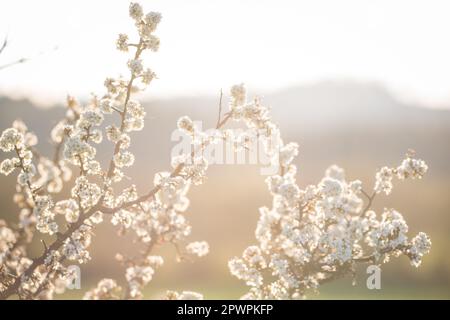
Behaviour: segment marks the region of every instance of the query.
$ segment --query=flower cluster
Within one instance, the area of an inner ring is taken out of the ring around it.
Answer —
[[[382,167],[376,174],[376,183],[374,189],[377,193],[383,192],[387,195],[389,195],[393,187],[392,179],[396,177],[401,180],[404,180],[409,178],[414,179],[421,179],[428,169],[428,167],[424,161],[420,159],[413,158],[414,154],[411,151],[397,168]]]
[[[186,247],[186,251],[191,254],[194,255],[201,257],[207,255],[209,251],[209,245],[207,242],[203,241],[201,242],[195,242],[189,243]]]
[[[162,257],[158,256],[149,256],[144,259],[142,263],[132,265],[127,268],[125,276],[129,287],[128,292],[128,298],[135,299],[144,297],[141,291],[141,289],[151,281],[154,273],[155,268],[157,268],[163,265],[163,261]]]
[[[0,165],[0,173],[7,175],[11,174],[15,169],[19,169],[18,184],[22,186],[31,186],[33,183],[33,178],[37,173],[36,167],[33,163],[33,153],[31,148],[37,144],[37,138],[34,134],[30,132],[22,121],[15,121],[12,127],[3,131],[0,137],[0,149],[5,152],[14,152],[16,156],[3,160]]]
[[[430,249],[431,243],[426,233],[420,233],[412,239],[407,238],[408,227],[402,215],[393,209],[385,209],[380,219],[370,207],[376,194],[383,192],[388,194],[392,191],[392,179],[421,178],[428,169],[423,160],[415,159],[410,152],[404,161],[396,168],[383,167],[376,175],[376,181],[373,195],[366,193],[360,180],[346,181],[344,170],[335,165],[327,169],[324,178],[316,185],[310,185],[301,190],[295,180],[297,169],[293,162],[298,153],[298,145],[294,143],[283,143],[278,127],[270,120],[268,108],[261,106],[259,100],[247,103],[244,85],[238,85],[231,89],[230,113],[233,119],[244,122],[248,127],[262,130],[265,151],[278,166],[279,172],[265,179],[273,199],[271,208],[264,207],[260,209],[260,216],[255,233],[258,244],[244,250],[242,257],[235,257],[229,261],[230,272],[239,279],[243,280],[251,288],[243,299],[294,299],[302,297],[310,290],[316,290],[321,284],[348,275],[354,275],[357,263],[368,262],[379,264],[387,262],[392,257],[404,254],[410,258],[412,266],[419,266],[422,258]]]
[[[120,291],[123,289],[119,286],[118,286],[116,281],[112,279],[102,279],[97,285],[97,287],[89,291],[84,295],[83,299],[88,300],[116,300],[120,299]]]

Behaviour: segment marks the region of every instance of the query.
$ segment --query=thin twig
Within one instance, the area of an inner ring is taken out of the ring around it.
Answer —
[[[14,65],[23,63],[29,60],[28,58],[21,58],[17,60],[16,60],[0,66],[0,70],[5,69]]]
[[[0,48],[0,54],[3,52],[6,47],[8,43],[8,36],[5,36],[2,46]]]
[[[48,249],[47,245],[44,239],[41,239],[41,241],[44,247],[44,250],[47,251]]]
[[[216,126],[219,126],[221,120],[222,106],[222,102],[223,92],[221,88],[220,92],[219,105],[219,110],[217,122]]]
[[[368,200],[368,202],[365,208],[364,209],[361,214],[365,214],[371,207],[374,199],[376,195],[376,194],[375,190],[370,196],[368,193],[363,190],[361,190],[362,194],[366,196]]]

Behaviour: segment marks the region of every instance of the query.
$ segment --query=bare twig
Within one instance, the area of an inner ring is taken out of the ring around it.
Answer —
[[[6,47],[8,43],[8,36],[5,36],[2,46],[0,48],[0,54],[3,52]]]
[[[21,64],[30,60],[32,59],[29,57],[23,57],[18,59],[0,66],[0,70],[2,70],[15,65],[17,64]],[[4,51],[8,44],[8,40],[7,36],[6,36],[0,48],[0,54]],[[34,56],[39,56],[46,53],[47,52],[39,52],[39,53]],[[58,48],[56,46],[52,49],[54,50],[57,50]]]
[[[0,70],[1,70],[5,69],[14,65],[23,63],[29,60],[28,58],[21,58],[17,60],[16,60],[0,66]]]
[[[216,126],[219,126],[221,120],[222,106],[222,102],[223,92],[221,88],[220,92],[219,105],[219,110],[217,122]]]
[[[368,202],[366,206],[362,212],[361,214],[363,215],[364,214],[371,208],[373,201],[376,195],[376,192],[374,191],[371,196],[366,192],[363,190],[361,190],[362,194],[368,199]]]

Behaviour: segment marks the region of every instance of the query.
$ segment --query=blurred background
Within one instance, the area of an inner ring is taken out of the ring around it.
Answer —
[[[133,136],[131,151],[136,155],[135,166],[126,172],[143,193],[148,188],[155,172],[169,169],[170,152],[175,143],[169,140],[179,116],[188,115],[193,119],[203,121],[203,128],[215,126],[220,88],[226,92],[230,84],[245,81],[252,95],[260,96],[264,104],[271,106],[274,120],[279,124],[285,140],[298,142],[300,147],[298,183],[302,186],[318,182],[328,166],[335,163],[343,167],[349,179],[361,179],[368,190],[373,186],[375,173],[382,165],[397,166],[410,147],[429,164],[429,172],[422,181],[396,182],[391,197],[378,196],[374,208],[394,207],[405,216],[412,234],[423,231],[429,234],[433,242],[432,250],[419,269],[411,267],[407,258],[402,257],[382,267],[382,290],[367,290],[365,269],[361,268],[356,286],[347,279],[322,287],[320,295],[312,295],[313,299],[392,298],[450,298],[450,85],[450,45],[446,38],[450,23],[445,14],[450,9],[446,1],[141,1],[146,10],[162,11],[163,17],[158,34],[162,39],[160,52],[145,57],[145,62],[158,73],[159,79],[140,98],[147,111],[146,128]],[[49,131],[64,114],[64,101],[67,94],[74,94],[82,101],[87,101],[91,92],[103,94],[103,78],[126,72],[126,55],[115,51],[114,41],[119,32],[133,33],[133,24],[127,17],[128,1],[6,1],[0,3],[0,38],[8,36],[8,45],[0,55],[0,67],[23,57],[30,60],[0,70],[0,130],[5,130],[16,117],[24,120],[40,139],[39,146],[43,154],[51,154]],[[200,291],[208,298],[236,298],[245,293],[245,287],[228,272],[227,261],[255,242],[254,233],[259,207],[270,204],[271,199],[257,165],[217,165],[211,167],[205,184],[190,191],[191,206],[187,214],[193,227],[192,240],[207,240],[210,244],[210,254],[193,262],[175,263],[175,251],[172,247],[159,248],[157,252],[166,257],[165,266],[157,271],[145,294],[147,298],[158,297],[166,289]],[[97,229],[91,250],[92,262],[82,267],[82,291],[93,286],[104,276],[123,280],[123,270],[114,259],[115,252],[130,253],[139,249],[132,237],[118,238],[112,225],[107,220]],[[1,177],[0,190],[0,218],[15,222],[18,212],[12,201],[15,177]],[[99,151],[100,159],[106,163],[112,147],[106,143]],[[80,298],[83,292],[72,290],[61,298]],[[42,250],[41,245],[33,249],[36,256]]]

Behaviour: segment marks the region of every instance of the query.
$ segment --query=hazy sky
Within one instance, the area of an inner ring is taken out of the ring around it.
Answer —
[[[214,94],[236,82],[244,82],[255,91],[260,90],[266,92],[287,86],[312,83],[322,80],[343,78],[384,83],[402,99],[437,106],[450,105],[450,0],[403,1],[389,0],[320,1],[246,0],[142,0],[145,10],[161,11],[163,18],[157,33],[161,38],[161,50],[157,53],[146,56],[145,62],[157,72],[160,79],[151,87],[148,94],[161,97],[183,94]],[[134,35],[133,23],[128,17],[128,1],[73,0],[0,0],[0,37],[9,34],[10,45],[0,57],[0,65],[23,56],[33,58],[27,63],[0,71],[0,94],[31,97],[35,101],[48,104],[64,100],[67,92],[84,98],[91,92],[103,93],[103,78],[126,72],[125,63],[128,56],[115,50],[115,38],[120,31]]]

